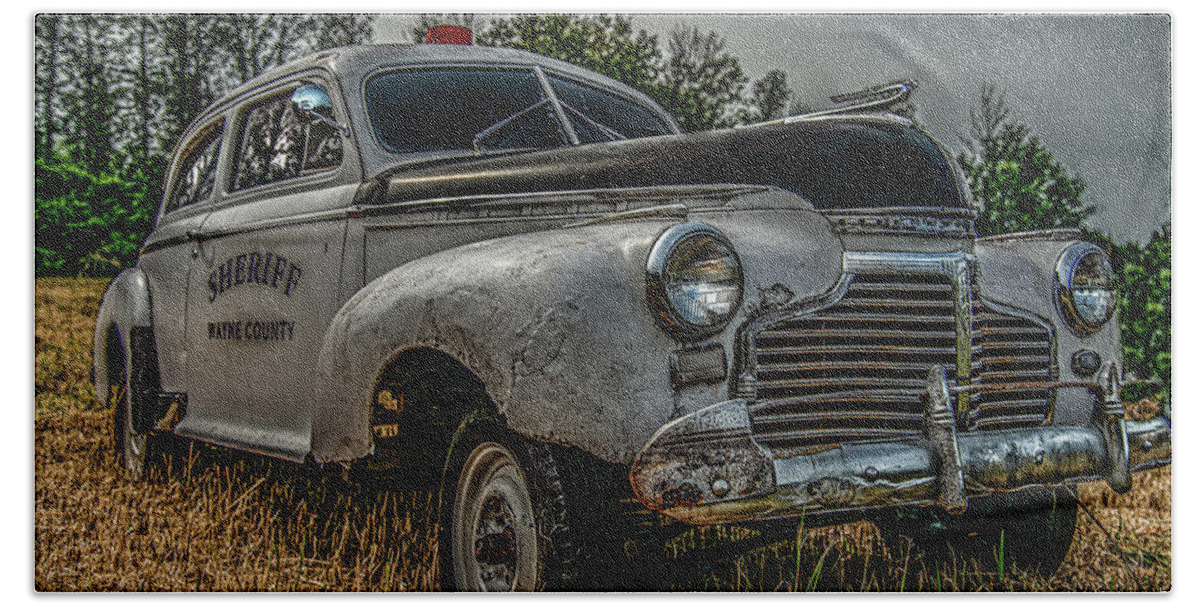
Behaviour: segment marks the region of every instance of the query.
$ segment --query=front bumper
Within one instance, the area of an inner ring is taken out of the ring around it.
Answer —
[[[746,400],[735,400],[719,403],[664,425],[643,448],[630,471],[630,483],[643,505],[693,525],[771,519],[810,513],[937,502],[953,514],[964,510],[969,496],[1036,486],[1103,479],[1118,492],[1129,491],[1132,472],[1170,464],[1171,456],[1170,419],[1162,416],[1146,421],[1126,421],[1118,395],[1117,368],[1105,370],[1103,384],[1094,387],[1095,405],[1091,423],[1075,426],[1046,426],[1028,429],[959,433],[955,427],[951,392],[943,370],[937,365],[930,372],[925,398],[925,425],[922,439],[890,442],[853,443],[812,454],[776,453],[754,441]]]

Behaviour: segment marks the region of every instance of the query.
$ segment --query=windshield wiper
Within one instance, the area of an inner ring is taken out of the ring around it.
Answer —
[[[484,139],[503,129],[510,124],[528,119],[531,115],[534,112],[550,103],[550,99],[544,99],[476,133],[473,138],[473,148],[476,154],[482,154],[484,151],[480,144]]]
[[[582,112],[567,104],[560,101],[562,107],[573,115],[578,119],[584,122],[588,125],[600,131],[602,135],[610,141],[616,141],[629,139],[621,133],[589,117]]]

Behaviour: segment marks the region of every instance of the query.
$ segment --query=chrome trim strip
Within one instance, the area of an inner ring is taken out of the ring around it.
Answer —
[[[854,275],[844,272],[837,283],[828,291],[822,294],[775,308],[748,320],[738,328],[734,367],[739,373],[730,377],[733,384],[730,393],[744,399],[754,400],[757,394],[757,378],[754,373],[757,368],[757,350],[754,343],[755,338],[764,328],[787,319],[805,315],[832,306],[842,300],[849,288]]]
[[[960,251],[943,253],[910,253],[846,251],[843,256],[844,273],[901,273],[934,275],[952,277],[956,266],[964,261],[973,265],[976,260],[973,254]]]

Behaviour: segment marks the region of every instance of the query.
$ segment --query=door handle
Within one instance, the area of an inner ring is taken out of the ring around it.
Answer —
[[[192,243],[191,254],[194,259],[199,257],[200,253],[200,243],[207,238],[206,234],[199,230],[191,229],[186,231],[186,237]]]

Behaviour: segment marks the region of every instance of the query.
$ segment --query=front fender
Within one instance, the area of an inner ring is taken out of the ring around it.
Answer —
[[[133,327],[152,327],[151,299],[149,285],[146,275],[138,268],[129,268],[120,273],[108,286],[102,298],[94,331],[93,348],[94,388],[99,403],[109,403],[108,364],[106,354],[108,332],[114,326],[120,329],[123,336],[128,336]]]
[[[510,237],[455,248],[403,265],[371,282],[347,302],[334,317],[318,358],[318,386],[314,409],[312,452],[316,461],[347,461],[370,453],[369,406],[378,375],[395,353],[414,347],[433,347],[457,359],[476,373],[511,427],[526,437],[575,445],[609,461],[630,462],[647,438],[671,417],[673,408],[668,365],[670,351],[678,345],[657,328],[645,304],[645,259],[654,241],[671,222],[653,221],[572,228]]]

